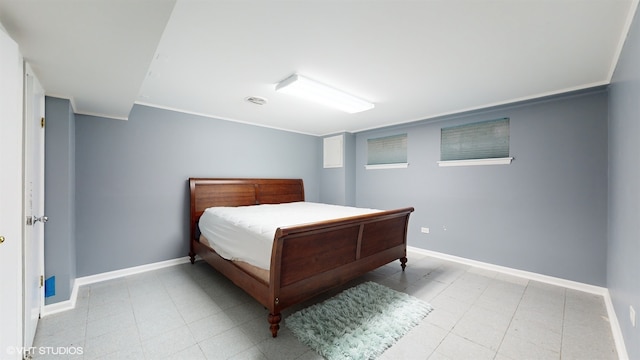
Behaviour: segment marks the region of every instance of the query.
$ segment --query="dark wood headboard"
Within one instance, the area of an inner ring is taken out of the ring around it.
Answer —
[[[300,201],[304,201],[304,189],[302,179],[268,179],[216,178],[189,178],[190,196],[190,221],[191,237],[196,236],[196,224],[205,209],[216,206],[245,206],[249,205],[283,203]]]

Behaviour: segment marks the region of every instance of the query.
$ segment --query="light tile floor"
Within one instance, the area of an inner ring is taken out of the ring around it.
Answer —
[[[285,326],[286,316],[297,310],[335,294],[338,290],[283,312],[283,323],[277,338],[271,338],[267,321],[268,311],[202,261],[194,265],[185,264],[81,287],[76,309],[41,318],[36,334],[34,358],[130,359],[322,359],[317,354],[299,342]],[[402,273],[398,262],[387,265],[356,280],[348,285],[371,280],[420,298],[432,304],[435,309],[423,321],[383,354],[382,359],[492,359],[503,360],[542,359],[618,359],[603,298],[599,296],[411,253],[406,271]],[[77,356],[46,354],[40,352],[71,352],[70,347],[81,350],[82,354]]]

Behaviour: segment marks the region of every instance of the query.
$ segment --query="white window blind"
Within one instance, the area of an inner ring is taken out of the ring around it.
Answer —
[[[367,139],[367,165],[374,165],[407,164],[407,133],[396,135],[371,139]]]
[[[492,120],[462,125],[444,128],[441,129],[441,161],[471,160],[480,159],[509,158],[509,118]]]

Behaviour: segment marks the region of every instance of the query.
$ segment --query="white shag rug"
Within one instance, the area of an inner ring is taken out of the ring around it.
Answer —
[[[411,296],[373,282],[367,282],[344,291],[332,298],[296,312],[285,319],[285,324],[301,342],[309,346],[327,359],[375,359],[417,324],[433,310],[430,304]]]

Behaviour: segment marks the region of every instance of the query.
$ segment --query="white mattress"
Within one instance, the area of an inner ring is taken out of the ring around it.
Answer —
[[[274,204],[234,207],[213,207],[205,210],[199,221],[199,227],[202,234],[209,241],[209,245],[221,256],[226,259],[236,261],[243,261],[266,270],[270,269],[272,248],[275,232],[278,227],[284,227],[378,212],[381,210],[306,202],[293,202],[295,203]]]

